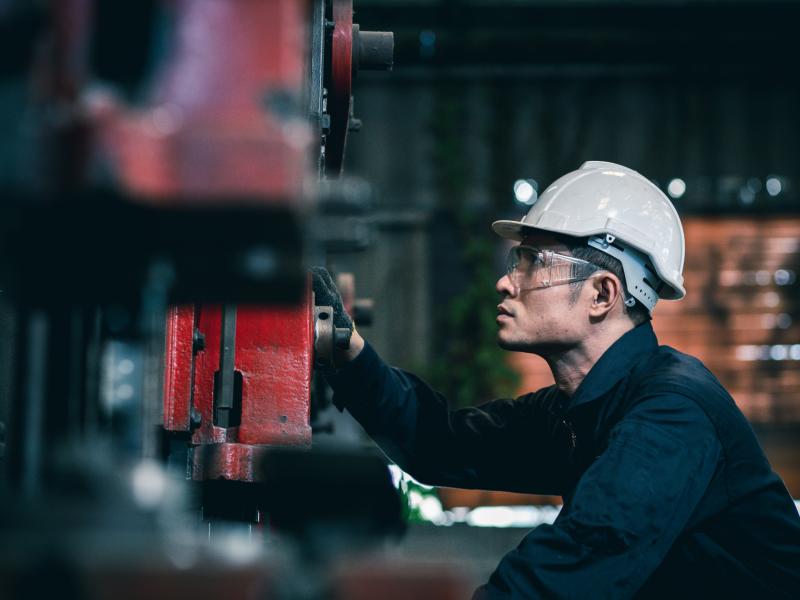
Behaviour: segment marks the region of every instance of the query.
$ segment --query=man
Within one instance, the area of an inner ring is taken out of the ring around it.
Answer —
[[[495,400],[479,407],[450,411],[444,399],[414,375],[387,366],[354,330],[350,349],[341,353],[339,370],[328,376],[337,406],[347,408],[394,461],[420,481],[436,485],[562,495],[565,504],[554,524],[536,527],[500,563],[487,584],[475,592],[478,598],[795,597],[800,593],[800,516],[780,478],[772,471],[748,423],[716,378],[698,360],[658,343],[649,321],[657,299],[682,299],[684,244],[682,227],[674,207],[658,188],[635,171],[613,163],[589,162],[551,185],[521,221],[498,221],[492,226],[499,235],[522,242],[511,249],[506,273],[498,282],[498,342],[505,349],[535,353],[547,361],[556,384],[513,400]],[[352,327],[326,271],[316,270],[314,280],[318,303],[337,303],[338,326]]]

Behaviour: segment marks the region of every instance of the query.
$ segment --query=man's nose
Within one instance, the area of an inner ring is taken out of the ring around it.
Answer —
[[[502,296],[510,296],[512,297],[516,295],[516,290],[514,286],[511,282],[509,276],[506,274],[501,277],[496,283],[496,292]]]

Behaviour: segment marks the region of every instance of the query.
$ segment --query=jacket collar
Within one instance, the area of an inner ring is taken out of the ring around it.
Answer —
[[[649,320],[627,332],[611,345],[590,370],[568,403],[568,410],[600,398],[608,392],[622,379],[628,375],[638,361],[646,355],[658,348],[658,341]]]

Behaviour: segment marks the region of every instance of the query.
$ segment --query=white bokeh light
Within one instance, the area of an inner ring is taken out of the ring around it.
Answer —
[[[795,277],[794,272],[789,270],[783,269],[777,269],[774,274],[774,280],[777,285],[781,286],[785,286],[794,283]]]
[[[668,193],[671,197],[676,199],[682,197],[686,190],[686,185],[683,179],[677,178],[673,178],[669,183],[667,189]]]
[[[772,176],[766,180],[766,189],[768,194],[773,197],[779,195],[781,192],[783,187],[780,179],[776,177]]]
[[[167,485],[167,480],[166,475],[160,465],[154,461],[148,460],[144,460],[134,467],[131,476],[131,481],[134,497],[138,505],[145,509],[154,509],[160,504],[164,496]]]
[[[524,179],[520,179],[515,182],[513,188],[515,197],[517,201],[523,204],[533,204],[538,197],[535,181]]]

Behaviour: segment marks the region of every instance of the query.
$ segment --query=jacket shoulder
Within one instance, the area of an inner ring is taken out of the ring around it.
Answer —
[[[726,486],[729,498],[743,497],[757,489],[774,485],[778,478],[772,471],[750,424],[732,397],[714,375],[698,359],[667,346],[660,346],[632,378],[631,385],[632,397],[641,399],[653,395],[679,395],[690,400],[700,408],[711,422],[722,447],[726,465]]]
[[[699,359],[668,346],[659,346],[657,350],[640,362],[631,373],[630,385],[641,394],[679,394],[693,400],[706,410],[712,405],[739,412],[734,400],[717,378]]]

